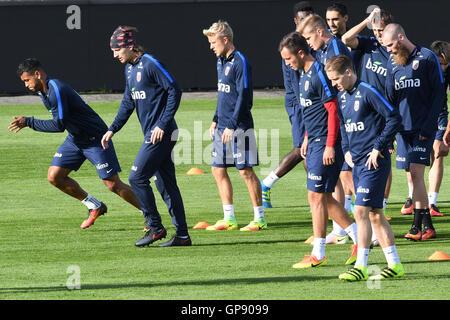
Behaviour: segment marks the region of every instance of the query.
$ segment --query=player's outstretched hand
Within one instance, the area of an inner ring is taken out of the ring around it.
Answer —
[[[102,146],[104,149],[108,149],[109,145],[109,141],[110,141],[114,134],[114,132],[112,131],[107,131],[102,138],[101,141]]]
[[[14,116],[13,119],[14,119],[10,124],[8,127],[9,131],[14,131],[15,133],[19,132],[22,128],[26,127],[26,118],[22,116]]]
[[[378,168],[378,161],[377,163],[378,158],[384,158],[384,157],[381,153],[381,152],[375,149],[373,149],[369,155],[368,160],[367,160],[365,165],[368,167],[368,170],[374,169]]]

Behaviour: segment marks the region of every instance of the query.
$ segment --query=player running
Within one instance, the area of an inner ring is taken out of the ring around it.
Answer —
[[[397,135],[397,169],[410,169],[413,187],[412,200],[414,207],[414,221],[410,230],[404,237],[413,240],[425,240],[437,237],[430,214],[424,177],[425,167],[430,165],[430,155],[437,128],[437,120],[445,100],[443,75],[436,55],[430,50],[414,44],[408,39],[404,30],[399,24],[390,24],[385,27],[382,37],[382,43],[392,55],[387,68],[386,87],[386,96],[391,104],[398,107],[402,120],[400,131]]]
[[[88,217],[81,225],[81,229],[87,228],[93,224],[99,216],[104,215],[107,211],[107,206],[82,189],[76,181],[69,177],[70,173],[79,169],[87,158],[95,167],[99,176],[110,191],[115,193],[140,210],[140,207],[131,188],[120,180],[118,174],[121,170],[112,142],[109,150],[103,150],[100,142],[102,136],[107,130],[107,125],[91,107],[85,103],[78,93],[67,84],[60,80],[49,77],[39,61],[33,58],[29,58],[22,62],[18,67],[17,73],[28,89],[39,94],[45,107],[52,113],[53,120],[40,120],[33,117],[15,116],[8,129],[17,133],[24,127],[29,127],[35,131],[52,133],[68,131],[68,135],[55,154],[48,170],[47,178],[50,183],[65,193],[79,200],[87,207],[89,212]]]
[[[135,37],[137,28],[128,26],[118,26],[112,35],[110,41],[110,46],[115,58],[125,65],[125,73],[126,85],[123,98],[117,114],[109,129],[104,135],[101,142],[106,151],[110,146],[110,139],[124,126],[135,109],[142,128],[144,139],[130,172],[129,181],[138,201],[149,228],[144,237],[134,244],[138,247],[147,246],[166,237],[167,232],[162,223],[160,215],[156,206],[155,198],[149,180],[152,176],[156,176],[155,184],[162,195],[169,211],[176,229],[176,233],[169,241],[159,244],[159,246],[190,246],[192,242],[188,232],[184,207],[181,194],[177,185],[174,162],[171,157],[171,153],[176,143],[176,134],[177,126],[174,117],[180,103],[182,93],[173,77],[167,70],[164,65],[151,55],[145,52],[141,46],[137,45]]]
[[[335,200],[332,195],[339,177],[339,173],[344,159],[340,145],[339,124],[337,113],[337,103],[335,90],[331,86],[323,71],[323,67],[310,53],[309,47],[305,39],[296,31],[285,36],[281,41],[279,47],[280,55],[291,68],[300,71],[300,79],[299,83],[300,101],[307,136],[304,140],[301,148],[302,154],[306,158],[308,199],[312,213],[314,240],[312,255],[307,255],[298,263],[293,265],[293,268],[308,268],[317,267],[326,264],[325,250],[328,215],[342,227],[356,243],[356,226],[340,203]],[[353,250],[352,255],[345,263],[352,264],[356,258],[356,251]]]
[[[333,85],[339,90],[338,99],[339,104],[338,111],[341,125],[342,141],[342,147],[346,160],[352,168],[354,184],[356,193],[355,200],[354,214],[357,226],[357,236],[358,242],[357,257],[354,268],[340,275],[339,279],[351,281],[368,280],[367,264],[373,227],[388,262],[388,266],[375,279],[395,278],[403,276],[404,271],[397,254],[393,232],[383,213],[383,202],[385,186],[390,172],[391,166],[389,148],[401,123],[400,113],[372,86],[357,79],[351,59],[343,54],[329,59],[325,66],[326,73]]]
[[[224,217],[205,229],[210,231],[221,230],[234,230],[238,228],[234,212],[232,184],[227,171],[228,167],[236,167],[247,186],[253,206],[254,218],[248,225],[239,230],[244,231],[257,231],[267,228],[267,222],[264,216],[264,208],[262,204],[262,193],[260,181],[252,168],[258,165],[258,158],[253,119],[250,111],[252,106],[253,98],[252,69],[249,61],[240,51],[236,50],[233,41],[233,31],[227,22],[219,21],[212,24],[209,29],[203,30],[203,34],[207,37],[211,49],[217,57],[218,91],[217,106],[210,129],[210,135],[213,141],[212,172],[216,181],[223,208]]]

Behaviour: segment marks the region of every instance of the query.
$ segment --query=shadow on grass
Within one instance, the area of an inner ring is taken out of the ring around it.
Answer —
[[[312,281],[336,279],[335,274],[330,276],[311,277],[299,276],[273,277],[249,278],[218,279],[204,280],[180,281],[173,281],[138,283],[110,284],[81,284],[81,290],[101,290],[116,289],[139,288],[173,287],[182,286],[195,286],[240,285],[248,285],[270,283],[284,283],[298,281]],[[42,286],[38,287],[26,287],[4,288],[0,288],[0,293],[22,293],[62,291],[78,291],[69,289],[65,286]]]

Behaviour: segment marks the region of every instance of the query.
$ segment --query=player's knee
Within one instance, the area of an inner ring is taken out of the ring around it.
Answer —
[[[61,180],[56,172],[52,170],[49,170],[48,173],[47,178],[48,182],[54,186],[58,186],[59,185]]]
[[[241,177],[245,180],[253,179],[255,175],[255,174],[252,168],[251,167],[247,167],[247,168],[240,170],[239,171]]]

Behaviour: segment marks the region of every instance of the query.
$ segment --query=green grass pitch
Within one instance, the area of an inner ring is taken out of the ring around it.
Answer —
[[[313,233],[306,195],[306,175],[301,164],[277,183],[272,190],[273,209],[265,209],[269,227],[266,231],[248,233],[237,231],[213,232],[189,229],[194,246],[185,248],[136,248],[133,243],[142,237],[143,215],[107,189],[98,177],[92,163],[86,162],[79,171],[71,174],[85,190],[108,205],[109,212],[85,231],[79,228],[88,210],[78,201],[64,194],[46,181],[47,169],[53,156],[66,134],[37,133],[27,127],[17,134],[10,133],[6,128],[14,115],[34,116],[41,119],[50,119],[43,105],[0,106],[0,271],[0,299],[56,299],[144,299],[255,300],[390,299],[450,299],[450,262],[429,261],[428,257],[439,249],[450,255],[450,207],[449,160],[445,159],[446,166],[438,203],[445,216],[433,219],[438,237],[433,240],[413,243],[402,238],[411,225],[412,217],[400,215],[400,209],[407,195],[407,186],[404,172],[394,169],[392,190],[387,209],[395,235],[399,254],[406,271],[405,278],[376,284],[342,282],[336,277],[348,268],[344,263],[350,252],[350,245],[329,245],[326,251],[328,265],[314,270],[295,270],[290,267],[311,251],[311,246],[303,242]],[[210,141],[205,137],[215,109],[215,100],[183,100],[176,117],[182,135],[176,149],[180,162],[176,168],[190,229],[200,220],[211,224],[222,217],[222,208],[208,160]],[[291,148],[290,126],[281,98],[255,99],[252,112],[258,137],[268,136],[266,155],[256,173],[262,179]],[[122,168],[121,179],[126,181],[135,156],[142,141],[142,133],[135,113],[124,128],[113,139]],[[246,187],[236,170],[229,169],[233,184],[236,215],[240,227],[246,225],[254,215]],[[92,103],[91,105],[109,125],[117,112],[118,103]],[[175,231],[161,197],[156,193],[157,204],[170,237]],[[383,269],[385,261],[381,248],[377,247],[369,255],[369,264]],[[206,173],[197,177],[184,174],[192,167],[198,167]],[[80,290],[70,287],[74,274],[79,275]],[[271,142],[280,142],[274,150]],[[196,133],[200,140],[192,141]]]

